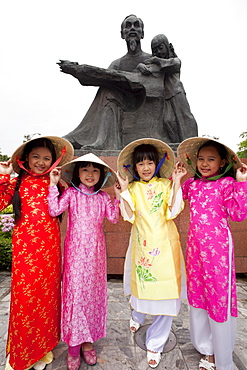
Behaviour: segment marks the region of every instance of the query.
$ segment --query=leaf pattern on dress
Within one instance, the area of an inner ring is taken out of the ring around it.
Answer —
[[[164,200],[163,198],[162,200],[162,196],[163,192],[160,192],[160,193],[154,196],[152,203],[152,207],[150,211],[150,215],[151,214],[157,211],[159,207],[163,204]]]

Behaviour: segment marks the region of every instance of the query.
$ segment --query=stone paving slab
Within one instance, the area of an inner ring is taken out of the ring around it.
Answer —
[[[98,355],[98,362],[93,368],[96,370],[151,370],[146,361],[146,352],[137,345],[134,335],[129,332],[129,320],[131,312],[129,307],[128,298],[123,295],[123,287],[121,279],[108,279],[108,308],[107,337],[101,339],[94,344]],[[172,328],[176,338],[176,346],[170,351],[163,354],[162,358],[157,370],[198,370],[198,365],[200,358],[200,354],[195,350],[190,341],[189,324],[189,313],[187,301],[183,299],[179,316],[174,318]],[[247,274],[242,274],[237,276],[237,288],[239,304],[238,306],[239,312],[237,338],[233,355],[234,361],[234,370],[247,370]],[[5,364],[5,348],[7,333],[9,312],[10,286],[10,273],[0,272],[0,370],[4,370]],[[47,366],[47,370],[67,370],[66,362],[67,348],[66,343],[60,342],[54,350],[55,360]],[[82,361],[80,370],[86,370],[93,369]],[[147,316],[144,324],[149,324],[151,321],[151,317]]]

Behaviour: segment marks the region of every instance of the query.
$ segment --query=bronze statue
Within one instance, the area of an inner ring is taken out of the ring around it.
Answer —
[[[160,71],[164,71],[164,91],[165,103],[163,119],[163,126],[164,130],[169,132],[170,136],[170,142],[172,143],[181,142],[189,137],[198,136],[197,124],[190,110],[190,108],[182,82],[180,80],[180,76],[181,62],[175,53],[173,45],[170,43],[165,35],[159,34],[151,40],[152,57],[146,60],[136,67],[145,75],[149,75],[153,64],[157,65]]]
[[[71,142],[78,153],[89,150],[102,155],[116,155],[125,145],[133,140],[144,137],[154,137],[165,141],[175,148],[185,137],[197,136],[197,125],[191,113],[194,124],[190,125],[185,119],[186,128],[181,127],[183,123],[181,118],[177,119],[175,112],[176,102],[176,95],[184,91],[180,81],[180,90],[171,96],[167,95],[165,85],[169,75],[179,74],[181,63],[178,58],[170,55],[161,58],[141,51],[141,40],[144,36],[144,26],[142,20],[134,15],[130,15],[123,20],[121,27],[121,35],[127,45],[127,54],[111,63],[108,69],[105,69],[63,60],[58,63],[62,72],[71,74],[83,85],[100,86],[93,102],[78,127],[64,137]],[[160,59],[159,64],[156,59]]]

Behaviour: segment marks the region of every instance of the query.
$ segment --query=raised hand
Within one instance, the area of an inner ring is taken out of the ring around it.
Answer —
[[[9,174],[10,175],[13,171],[13,167],[11,161],[11,159],[10,159],[6,162],[0,162],[0,174],[4,174],[3,175]]]
[[[50,186],[57,185],[61,177],[61,168],[59,167],[57,167],[53,169],[50,173]]]
[[[122,190],[121,191],[121,187],[118,180],[116,180],[114,186],[114,188],[116,199],[120,200],[118,199],[120,199],[120,194]]]
[[[247,165],[243,163],[241,163],[242,165],[242,167],[237,169],[236,174],[236,180],[239,182],[247,181]]]
[[[124,180],[121,176],[118,170],[117,173],[116,173],[119,185],[121,188],[121,192],[122,192],[128,189],[129,181],[128,182],[128,177],[127,175],[125,179]]]
[[[174,182],[177,181],[181,181],[181,180],[187,173],[187,171],[183,164],[182,164],[179,162],[177,162],[175,166],[174,170],[172,174],[172,179]]]

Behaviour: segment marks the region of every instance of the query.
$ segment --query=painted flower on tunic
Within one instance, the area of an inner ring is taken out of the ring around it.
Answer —
[[[155,257],[159,256],[160,252],[161,251],[157,248],[153,248],[153,250],[148,253],[153,257],[152,262],[153,263]]]
[[[158,248],[154,248],[151,252],[148,253],[154,257],[158,256],[160,254],[160,250]]]
[[[146,257],[141,257],[139,261],[138,260],[138,264],[145,267],[149,267],[153,265],[149,263],[149,259],[144,258]]]
[[[136,267],[136,271],[138,278],[141,283],[142,288],[145,289],[145,283],[146,281],[150,282],[154,282],[158,280],[152,275],[152,274],[149,270],[149,269],[152,265],[146,257],[141,257],[139,261],[137,262],[138,264]]]
[[[147,198],[149,200],[153,199],[156,194],[157,193],[150,188],[148,188],[146,192]]]

